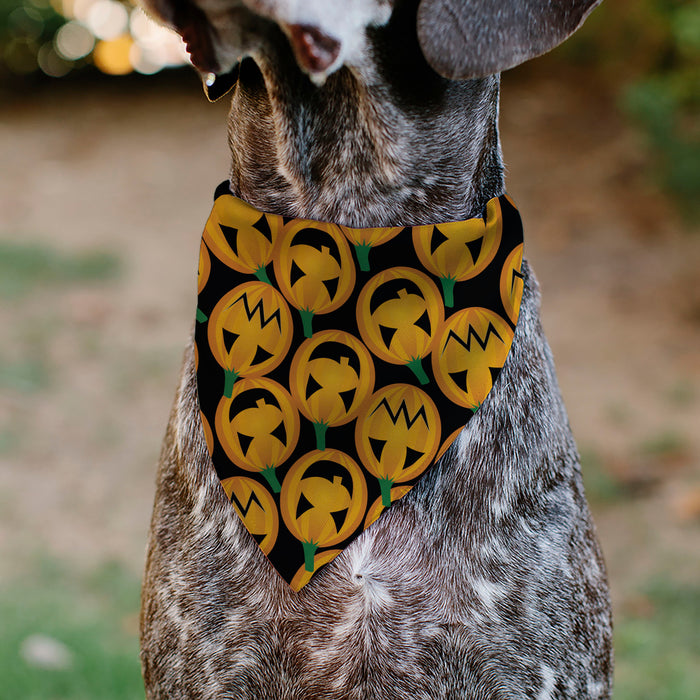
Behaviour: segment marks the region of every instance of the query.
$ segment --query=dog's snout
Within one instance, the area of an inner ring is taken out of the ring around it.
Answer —
[[[296,56],[301,66],[310,73],[322,73],[328,70],[339,56],[341,45],[339,41],[325,34],[315,26],[303,24],[295,24],[288,27],[290,40]]]

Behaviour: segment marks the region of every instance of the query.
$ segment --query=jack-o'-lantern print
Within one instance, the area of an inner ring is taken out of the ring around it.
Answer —
[[[275,368],[284,358],[291,344],[293,329],[291,313],[282,295],[269,284],[253,281],[240,285],[222,297],[213,310],[207,328],[209,346],[216,360],[225,371],[224,396],[230,397],[235,381],[242,376],[251,377],[263,375]]]
[[[233,463],[245,470],[260,473],[267,481],[272,490],[278,494],[281,488],[276,473],[276,468],[285,462],[291,454],[297,441],[300,425],[298,413],[288,392],[278,383],[267,378],[242,379],[234,385],[231,398],[223,397],[218,406],[215,419],[216,434],[226,454]]]
[[[314,423],[318,450],[325,450],[325,435],[328,427],[342,425],[355,418],[362,404],[370,395],[374,386],[375,373],[371,355],[363,344],[351,334],[334,330],[318,332],[301,345],[294,356],[290,370],[290,389],[297,406],[304,416]]]
[[[379,497],[372,503],[368,509],[363,526],[365,529],[375,522],[386,508],[383,502],[383,498]],[[390,502],[393,503],[399,500],[409,492],[413,486],[409,484],[401,484],[390,489]]]
[[[279,530],[279,516],[276,504],[272,496],[260,483],[251,478],[238,476],[225,479],[221,482],[227,497],[247,529],[257,542],[264,554],[269,554],[276,542]]]
[[[198,294],[202,292],[208,280],[211,269],[211,259],[206,245],[202,239],[200,246],[200,252],[198,270]]]
[[[304,564],[300,567],[290,582],[290,586],[296,593],[310,581],[314,573],[320,568],[331,561],[342,552],[342,549],[328,549],[318,552],[313,559],[313,570],[309,572]]]
[[[480,274],[492,261],[500,245],[502,236],[502,214],[498,199],[493,199],[487,203],[486,219],[476,218],[463,221],[427,226],[415,226],[412,230],[414,248],[422,264],[431,272],[440,278],[446,308],[454,307],[454,287],[456,282],[466,281]]]
[[[382,502],[385,507],[390,505],[390,490],[394,484],[414,479],[430,466],[440,443],[441,423],[438,409],[428,395],[413,385],[403,384],[393,384],[376,391],[361,412],[355,427],[355,443],[358,454],[366,469],[378,479],[382,496]]]
[[[203,240],[215,256],[224,263],[238,272],[255,275],[260,281],[269,283],[266,267],[272,259],[275,244],[283,222],[282,217],[275,215],[261,213],[246,203],[230,195],[224,195],[216,199],[214,208],[205,228]],[[234,227],[224,222],[236,222]]]
[[[500,289],[501,299],[505,310],[513,324],[517,323],[524,286],[523,279],[523,275],[521,271],[523,254],[523,243],[513,249],[506,259],[503,266],[500,279]]]
[[[317,549],[336,545],[352,535],[361,523],[367,504],[367,487],[362,471],[355,461],[343,452],[332,449],[311,451],[292,465],[284,479],[280,496],[281,515],[288,530],[302,545],[306,571],[314,571],[314,557]]]
[[[372,248],[382,244],[392,239],[405,229],[402,227],[374,228],[353,228],[340,225],[340,228],[353,245],[358,263],[361,271],[369,271],[370,267],[369,254]]]
[[[213,435],[212,430],[204,414],[200,410],[200,417],[204,435],[207,448],[210,454],[212,454],[214,449],[214,439]]]
[[[366,284],[359,295],[356,312],[358,326],[364,342],[373,353],[386,362],[405,365],[411,370],[422,384],[427,384],[429,380],[422,365],[422,359],[430,353],[437,330],[444,318],[444,309],[438,288],[425,274],[408,267],[394,267],[378,273]]]
[[[206,285],[211,271],[211,259],[207,247],[202,239],[200,246],[200,251],[198,271],[198,294],[200,294]],[[204,312],[199,308],[197,308],[196,317],[197,322],[201,323],[205,322],[209,319]]]
[[[288,301],[300,311],[305,337],[310,338],[313,332],[312,322],[314,314],[326,314],[338,308],[349,298],[355,283],[355,266],[348,243],[338,226],[310,221],[294,221],[283,228],[274,262],[275,275],[280,289]]]
[[[505,363],[513,338],[513,332],[507,322],[493,311],[479,307],[471,307],[457,312],[447,319],[441,328],[432,356],[433,371],[440,388],[451,401],[476,411],[491,389],[496,375]]]

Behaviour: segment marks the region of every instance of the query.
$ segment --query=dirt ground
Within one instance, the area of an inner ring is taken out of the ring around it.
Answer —
[[[2,299],[0,353],[0,576],[21,573],[36,556],[49,555],[79,568],[114,559],[138,575],[142,566],[159,447],[177,378],[182,349],[193,324],[198,243],[215,185],[227,176],[226,104],[207,104],[193,77],[182,77],[182,87],[112,82],[39,92],[0,106],[0,241],[28,243],[76,257],[95,250],[110,252],[121,261],[121,273],[115,280],[38,285],[36,289]],[[634,605],[641,583],[659,575],[692,582],[700,578],[700,309],[700,236],[680,220],[671,203],[655,189],[652,166],[642,137],[623,123],[610,99],[596,93],[595,84],[522,73],[504,80],[501,127],[509,188],[523,215],[527,254],[542,284],[544,320],[574,432],[584,459],[584,474],[610,572],[616,606]]]

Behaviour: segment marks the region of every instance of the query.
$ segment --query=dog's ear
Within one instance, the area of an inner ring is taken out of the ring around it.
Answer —
[[[586,17],[602,0],[421,0],[418,12],[418,40],[427,61],[435,71],[444,77],[455,79],[477,78],[505,70],[552,49],[576,31]]]

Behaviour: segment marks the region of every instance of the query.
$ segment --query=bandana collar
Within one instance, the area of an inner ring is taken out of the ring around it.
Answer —
[[[195,355],[200,413],[208,450],[231,505],[272,564],[293,589],[297,591],[394,502],[404,496],[449,447],[487,396],[509,353],[522,295],[522,226],[513,202],[505,195],[488,201],[483,217],[435,225],[359,229],[263,213],[231,195],[226,182],[218,187],[200,247]]]

